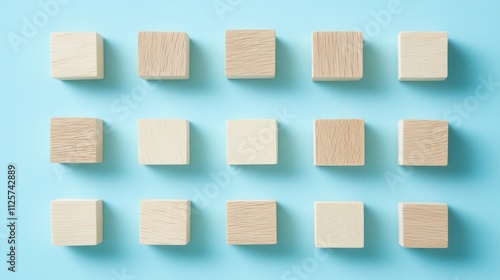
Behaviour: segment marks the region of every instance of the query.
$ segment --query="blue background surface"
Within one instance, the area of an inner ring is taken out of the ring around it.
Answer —
[[[500,252],[498,145],[499,83],[485,80],[500,81],[498,1],[420,1],[400,0],[397,5],[390,1],[262,1],[237,0],[205,1],[80,1],[74,0],[59,4],[48,16],[38,1],[2,1],[0,32],[0,156],[0,216],[6,224],[6,172],[9,161],[18,167],[18,273],[9,273],[5,261],[7,228],[0,225],[0,279],[303,279],[498,279]],[[364,32],[364,78],[358,82],[311,82],[311,32],[319,30],[360,30]],[[96,31],[105,38],[105,79],[94,81],[60,81],[50,77],[49,34],[56,31]],[[239,81],[226,79],[224,75],[224,29],[277,29],[277,70],[275,79]],[[137,76],[137,31],[186,31],[191,39],[191,78],[186,81],[145,82]],[[401,31],[449,31],[449,78],[443,82],[402,83],[397,81],[397,34]],[[49,163],[49,118],[70,116],[102,118],[106,124],[104,163],[93,165],[62,165]],[[313,166],[312,121],[317,118],[364,118],[366,123],[366,166],[322,168]],[[275,166],[251,166],[228,169],[225,163],[225,119],[276,118],[280,121],[279,140],[279,164]],[[100,198],[104,200],[104,242],[95,247],[52,247],[50,240],[50,201],[59,198]],[[184,118],[191,121],[191,164],[187,166],[141,167],[137,162],[137,118]],[[450,120],[449,166],[437,168],[402,168],[397,166],[397,121],[405,118]],[[316,250],[313,241],[313,203],[318,200],[361,201],[365,203],[365,249]],[[148,198],[193,199],[191,242],[183,247],[139,246],[139,200]],[[274,246],[229,246],[225,244],[225,201],[229,199],[276,199],[278,203],[278,244]],[[449,248],[440,250],[405,249],[398,245],[397,206],[398,201],[427,201],[449,203]],[[40,25],[34,30],[23,30],[26,20]],[[26,37],[18,46],[10,42],[15,35]],[[475,96],[479,86],[481,100]]]

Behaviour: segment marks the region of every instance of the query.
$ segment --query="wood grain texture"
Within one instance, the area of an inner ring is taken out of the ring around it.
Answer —
[[[398,161],[399,165],[412,166],[447,166],[448,162],[448,122],[437,120],[401,120],[398,124]]]
[[[92,32],[59,32],[57,33],[51,33],[50,39],[51,61],[51,74],[53,78],[64,80],[75,80],[100,79],[104,79],[104,40],[98,33]]]
[[[276,120],[272,119],[263,119],[261,120],[228,120],[226,126],[226,148],[227,164],[232,165],[269,165],[278,163],[278,124]]]
[[[277,216],[276,201],[272,200],[273,201],[227,201],[226,207],[226,232],[227,244],[236,245],[262,245],[277,244]]]
[[[398,65],[400,81],[441,81],[446,79],[448,75],[448,36],[447,32],[400,32],[398,38],[398,49],[399,61]]]
[[[312,79],[315,81],[347,81],[360,80],[363,75],[363,32],[330,32],[313,32],[312,37]]]
[[[225,34],[226,39],[225,44],[225,74],[228,79],[254,79],[275,78],[276,48],[275,30],[227,30]]]
[[[55,246],[90,246],[100,244],[103,239],[102,200],[98,199],[84,199],[80,200],[66,199],[59,199],[51,202],[52,243]]]
[[[186,32],[138,32],[138,75],[144,79],[189,79],[190,53],[190,40]]]
[[[103,124],[102,120],[93,118],[52,118],[50,124],[50,161],[53,163],[99,163],[103,161]]]
[[[448,208],[447,204],[439,203],[398,203],[399,221],[399,243],[402,247],[411,248],[448,248]]]
[[[364,120],[358,119],[323,119],[314,121],[314,164],[317,166],[360,166],[364,165],[365,159]]]
[[[190,200],[142,200],[140,204],[140,244],[151,245],[187,245],[190,240]]]
[[[138,122],[138,150],[139,164],[148,165],[188,165],[190,162],[190,142],[189,121],[185,120],[163,119],[140,119]]]
[[[315,246],[318,248],[364,248],[364,206],[362,202],[315,202]]]

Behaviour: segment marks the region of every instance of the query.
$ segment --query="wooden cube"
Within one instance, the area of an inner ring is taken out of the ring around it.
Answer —
[[[315,202],[315,246],[318,248],[364,248],[364,206],[362,202]]]
[[[364,120],[360,119],[322,119],[314,121],[314,164],[317,166],[360,166],[364,165],[365,158],[364,129]]]
[[[190,40],[186,32],[139,32],[138,37],[138,75],[144,79],[189,79],[190,49]]]
[[[228,120],[227,125],[226,146],[227,164],[232,165],[269,165],[278,163],[278,124],[276,120],[272,119],[263,119],[261,120]]]
[[[227,30],[225,34],[226,39],[225,48],[225,74],[228,79],[258,79],[275,78],[276,48],[275,30]]]
[[[190,240],[190,200],[142,200],[140,206],[140,244],[151,245],[187,245]]]
[[[51,73],[52,77],[62,80],[75,80],[104,79],[104,46],[103,39],[98,33],[92,32],[58,32],[56,33],[51,33],[50,40],[51,62]]]
[[[447,204],[441,203],[398,203],[399,221],[399,243],[402,247],[411,248],[448,248],[448,208]]]
[[[363,75],[363,32],[313,32],[312,37],[312,79],[315,81],[349,81],[360,80]]]
[[[50,161],[53,163],[99,163],[103,161],[103,124],[102,120],[93,118],[52,118],[50,125]]]
[[[188,165],[190,161],[190,145],[189,120],[159,119],[140,119],[138,122],[138,150],[139,164],[148,165]]]
[[[64,199],[60,199],[51,201],[52,244],[55,246],[87,246],[96,245],[102,242],[103,236],[102,200],[98,199],[84,199],[80,200]]]
[[[272,200],[273,201],[228,201],[226,205],[226,232],[227,244],[234,245],[262,245],[277,244],[277,216],[276,201]]]
[[[401,120],[398,124],[398,161],[399,165],[412,166],[446,166],[448,163],[448,122],[436,120]]]
[[[447,32],[401,32],[398,37],[399,73],[399,81],[441,81],[446,79],[448,75],[448,36]]]

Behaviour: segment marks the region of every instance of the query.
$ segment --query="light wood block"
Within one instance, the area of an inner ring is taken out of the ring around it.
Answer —
[[[227,164],[232,165],[270,165],[278,163],[278,124],[276,120],[272,119],[263,119],[259,120],[227,120],[226,145]]]
[[[50,124],[50,161],[53,163],[99,163],[103,161],[103,124],[102,120],[93,118],[52,118]]]
[[[103,223],[102,208],[103,202],[99,199],[83,199],[79,200],[67,199],[60,199],[51,201],[52,244],[55,246],[89,246],[96,245],[102,242],[103,238]]]
[[[399,62],[398,66],[399,72],[399,81],[441,81],[446,79],[448,75],[448,36],[447,32],[400,32],[398,38],[398,48]]]
[[[315,246],[318,248],[364,248],[364,206],[362,202],[315,202]]]
[[[349,81],[360,80],[363,75],[363,32],[329,32],[313,32],[312,37],[312,79],[315,81]]]
[[[401,120],[398,124],[398,161],[399,165],[412,166],[446,166],[448,163],[448,122],[437,120]]]
[[[138,148],[139,164],[148,165],[188,165],[190,161],[190,145],[189,120],[159,119],[140,119],[138,122]]]
[[[190,40],[186,32],[138,32],[138,75],[144,79],[174,79],[178,80],[189,79],[190,49]]]
[[[317,166],[363,166],[365,161],[364,126],[364,120],[360,119],[322,119],[314,121],[314,164]]]
[[[273,201],[227,201],[226,207],[226,232],[227,244],[234,245],[262,245],[277,244],[277,216],[276,201],[272,200]]]
[[[56,33],[51,33],[50,39],[51,61],[51,73],[52,77],[62,80],[77,80],[100,79],[104,79],[104,40],[98,33],[92,32],[58,32]]]
[[[276,39],[275,30],[227,30],[225,34],[226,39],[225,46],[225,74],[228,79],[266,79],[275,77],[276,49]]]
[[[447,204],[439,203],[398,203],[399,221],[399,243],[402,247],[411,248],[448,248],[448,208]]]
[[[190,200],[142,200],[140,204],[140,244],[151,245],[187,245],[190,240]]]

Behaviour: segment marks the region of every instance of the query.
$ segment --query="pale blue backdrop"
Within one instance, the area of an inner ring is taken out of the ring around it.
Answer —
[[[113,279],[117,280],[170,279],[498,279],[500,258],[499,149],[500,63],[498,34],[500,1],[272,1],[228,0],[190,1],[114,1],[42,0],[38,1],[2,1],[0,12],[0,175],[0,279]],[[105,80],[60,82],[50,77],[49,52],[49,33],[56,31],[97,31],[105,38]],[[364,32],[364,78],[358,82],[311,82],[311,32],[318,30],[360,30]],[[277,39],[277,69],[275,80],[228,81],[224,75],[224,29],[276,29]],[[75,166],[49,164],[49,119],[56,116],[99,117],[106,122],[104,164]],[[186,31],[191,39],[191,78],[186,81],[145,82],[137,76],[137,31]],[[401,31],[449,31],[449,78],[443,82],[397,82],[397,34]],[[317,118],[363,118],[366,122],[366,165],[361,167],[320,168],[313,166],[312,121]],[[185,118],[191,121],[191,165],[182,167],[151,167],[137,165],[137,118],[152,118]],[[50,201],[58,198],[100,198],[104,200],[104,242],[96,247],[52,247],[50,240]],[[277,118],[279,122],[279,165],[228,168],[225,163],[225,119]],[[397,165],[397,121],[404,118],[450,120],[449,167],[403,169]],[[352,200],[365,202],[365,249],[316,250],[313,241],[313,203],[317,200]],[[139,201],[146,198],[193,199],[191,243],[183,247],[140,246],[138,241]],[[276,199],[278,203],[278,245],[237,247],[225,245],[225,202],[229,199]],[[404,249],[398,245],[397,206],[398,201],[433,201],[449,203],[449,248],[441,250]],[[7,272],[6,172],[9,161],[18,167],[18,260],[16,273]]]

